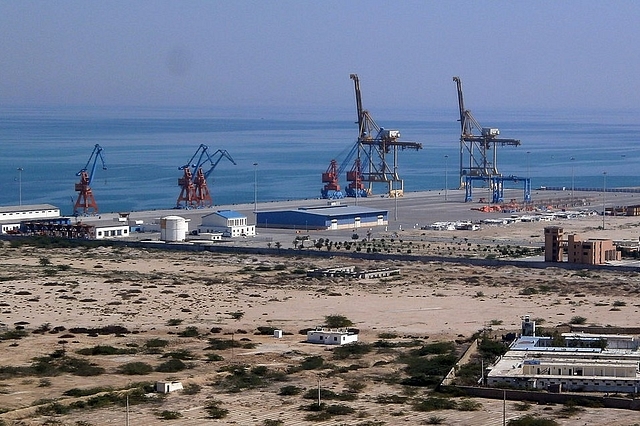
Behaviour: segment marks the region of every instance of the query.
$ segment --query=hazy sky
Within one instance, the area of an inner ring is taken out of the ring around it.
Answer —
[[[365,107],[411,107],[448,108],[457,103],[452,75],[461,76],[468,101],[486,107],[636,108],[640,87],[640,1],[579,0],[553,1],[281,1],[160,1],[89,1],[46,1],[0,0],[0,105],[276,106],[327,107],[353,105],[353,86],[348,74],[357,73],[360,77]]]

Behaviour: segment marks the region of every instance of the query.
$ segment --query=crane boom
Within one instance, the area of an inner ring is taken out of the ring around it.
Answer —
[[[468,177],[484,179],[489,179],[494,176],[501,176],[497,167],[497,145],[503,146],[507,145],[518,146],[521,144],[520,140],[507,138],[499,138],[500,132],[498,128],[482,127],[480,124],[469,110],[465,108],[461,79],[454,75],[453,80],[456,84],[460,119],[459,117],[461,131],[460,136],[460,188],[464,188]],[[492,158],[487,154],[490,149],[493,149],[493,153]],[[480,133],[474,135],[474,129]]]
[[[75,174],[80,177],[80,182],[75,184],[75,189],[78,193],[78,197],[74,205],[74,214],[78,215],[82,209],[82,215],[88,215],[93,211],[94,214],[98,212],[98,207],[94,196],[90,186],[94,178],[98,157],[101,161],[103,170],[107,169],[102,153],[103,149],[99,144],[96,144],[84,168]],[[90,173],[87,171],[91,164],[91,169]]]
[[[212,172],[220,162],[222,158],[226,158],[235,165],[237,164],[226,150],[219,149],[210,155],[208,146],[201,144],[187,163],[177,168],[184,171],[183,176],[178,179],[178,184],[181,188],[181,192],[177,200],[176,208],[211,207],[213,203],[210,192],[207,185],[207,179]],[[203,169],[208,161],[210,166],[206,172]]]

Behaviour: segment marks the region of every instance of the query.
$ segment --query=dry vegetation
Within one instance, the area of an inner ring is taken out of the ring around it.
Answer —
[[[210,422],[263,425],[339,424],[361,425],[426,424],[502,424],[502,401],[464,399],[432,392],[435,384],[479,330],[491,328],[497,336],[518,329],[521,315],[530,314],[549,328],[569,322],[636,327],[640,300],[640,279],[637,273],[570,271],[559,269],[533,270],[512,267],[486,268],[457,264],[383,263],[339,260],[364,269],[393,266],[401,269],[401,276],[372,280],[306,278],[307,269],[334,266],[331,260],[286,257],[230,256],[104,247],[38,247],[4,243],[0,250],[0,425],[99,425],[124,422],[126,394],[129,398],[131,424],[151,424],[162,419],[163,424],[198,425]],[[560,406],[526,406],[509,403],[508,419],[526,416],[549,419],[559,424],[634,424],[633,413],[593,408],[571,410]],[[337,349],[303,343],[305,329],[326,323],[337,316],[350,321],[361,331],[361,344]],[[163,397],[149,392],[156,380],[180,380],[186,389]],[[272,338],[273,328],[286,331],[282,339]],[[478,370],[471,364],[467,378],[472,381]],[[488,340],[487,358],[498,349]],[[322,403],[317,405],[319,383]]]

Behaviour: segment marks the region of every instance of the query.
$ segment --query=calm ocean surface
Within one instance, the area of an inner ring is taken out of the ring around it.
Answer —
[[[321,177],[333,157],[340,163],[356,140],[355,107],[332,110],[269,109],[143,108],[0,108],[0,206],[17,205],[21,194],[23,204],[49,203],[60,207],[64,214],[71,214],[76,196],[73,185],[80,179],[75,175],[87,162],[95,144],[102,145],[107,171],[98,165],[92,187],[101,212],[109,212],[173,208],[180,191],[176,181],[183,174],[177,168],[187,162],[202,143],[211,151],[226,149],[238,165],[222,159],[208,180],[215,204],[253,203],[254,197],[254,176],[258,182],[258,202],[320,197]],[[498,168],[504,175],[531,176],[533,186],[564,186],[570,188],[573,173],[576,187],[602,187],[606,170],[606,188],[640,186],[640,111],[512,111],[473,111],[483,126],[500,128],[502,137],[521,139],[521,147],[499,147]],[[455,106],[447,111],[371,111],[373,117],[382,127],[401,130],[402,140],[422,142],[424,150],[400,152],[399,171],[408,192],[444,188],[446,171],[449,189],[457,185],[459,145],[458,113]],[[373,186],[376,194],[384,193],[385,186]],[[347,186],[343,176],[340,184]]]

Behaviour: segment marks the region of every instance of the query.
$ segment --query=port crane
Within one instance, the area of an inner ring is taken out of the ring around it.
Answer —
[[[214,204],[207,184],[207,179],[222,159],[225,158],[235,165],[236,163],[227,151],[219,149],[210,155],[208,146],[201,144],[189,161],[178,169],[183,171],[183,176],[178,179],[178,185],[182,188],[177,200],[176,208],[183,208],[187,209],[194,208],[210,207]],[[208,164],[210,165],[206,173],[203,169]]]
[[[504,181],[518,182],[523,180],[525,185],[524,196],[525,203],[531,201],[530,188],[530,179],[513,176],[502,176],[497,167],[497,146],[518,146],[522,144],[519,139],[501,138],[499,129],[492,127],[482,127],[470,111],[465,108],[461,78],[454,75],[453,80],[456,84],[458,100],[461,132],[460,137],[460,166],[459,170],[460,182],[460,189],[465,188],[466,192],[465,201],[472,201],[472,192],[473,182],[478,180],[486,182],[492,191],[492,199],[494,203],[502,202],[504,198]]]
[[[359,79],[357,74],[349,74],[354,83],[358,122],[357,157],[352,169],[347,175],[354,193],[364,193],[371,194],[374,183],[387,183],[389,197],[397,197],[402,196],[404,190],[403,181],[398,174],[398,151],[408,149],[418,150],[422,149],[422,144],[417,142],[400,141],[400,131],[386,129],[378,125],[373,119],[368,111],[363,108]],[[391,153],[391,165],[387,158]],[[365,189],[364,182],[368,183],[368,188]]]
[[[75,174],[80,177],[80,182],[75,184],[75,189],[78,193],[77,199],[74,205],[74,214],[79,215],[81,210],[83,215],[94,214],[98,212],[98,207],[96,202],[90,185],[91,185],[95,176],[95,172],[98,159],[100,159],[102,163],[102,169],[107,170],[106,165],[102,154],[103,148],[98,144],[96,144],[84,168]],[[91,169],[89,173],[88,169],[91,164]]]
[[[325,184],[321,191],[322,198],[327,199],[340,199],[346,196],[351,197],[366,197],[369,195],[362,182],[362,176],[360,160],[356,158],[350,171],[347,172],[347,178],[349,184],[343,193],[339,184],[339,177],[350,163],[357,151],[358,146],[355,143],[349,152],[343,162],[339,165],[336,159],[332,159],[325,173],[322,174],[322,182]]]

